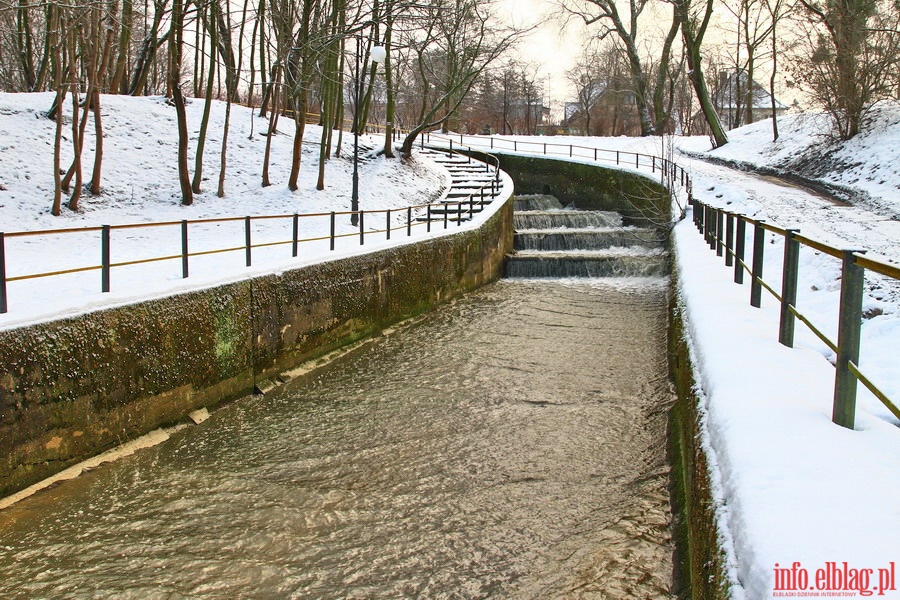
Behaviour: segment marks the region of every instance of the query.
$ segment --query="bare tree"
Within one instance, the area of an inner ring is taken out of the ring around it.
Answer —
[[[798,72],[810,87],[814,98],[823,105],[833,118],[836,133],[842,139],[850,139],[858,133],[864,114],[873,102],[891,95],[891,74],[895,72],[900,43],[900,9],[896,2],[878,0],[799,0],[816,26],[807,32],[807,58],[798,66]]]
[[[686,52],[689,78],[693,85],[697,99],[710,130],[714,147],[720,147],[729,141],[721,123],[708,89],[703,71],[703,62],[701,56],[701,46],[712,16],[714,5],[714,0],[673,0],[676,15],[681,24],[682,37]]]
[[[421,132],[440,124],[447,125],[478,78],[490,64],[502,55],[524,32],[520,30],[499,31],[490,20],[489,3],[472,0],[437,0],[419,8],[423,27],[414,38],[410,38],[408,42],[413,51],[415,68],[424,92],[417,122],[404,139],[400,149],[403,154],[410,154],[415,140]],[[435,95],[429,93],[431,84],[435,86]]]
[[[652,96],[645,67],[638,48],[638,22],[640,16],[648,4],[648,0],[628,0],[628,13],[624,15],[620,13],[616,0],[565,0],[564,5],[567,10],[581,18],[587,26],[596,25],[600,28],[597,34],[599,41],[613,35],[619,40],[626,56],[630,72],[632,91],[635,96],[641,128],[641,136],[653,135],[656,131],[651,114],[651,106]],[[675,35],[669,35],[666,39],[661,60],[667,63],[662,66],[663,71],[667,71],[670,52]]]

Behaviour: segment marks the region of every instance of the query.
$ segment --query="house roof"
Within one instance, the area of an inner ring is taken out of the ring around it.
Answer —
[[[747,83],[750,76],[744,69],[720,72],[718,89],[716,95],[716,103],[719,108],[734,110],[745,107]],[[772,109],[772,96],[764,87],[754,80],[752,86],[753,109]],[[784,109],[788,107],[775,98],[775,109]]]

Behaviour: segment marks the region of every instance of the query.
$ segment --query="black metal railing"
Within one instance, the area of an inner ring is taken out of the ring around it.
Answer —
[[[836,371],[832,418],[835,423],[853,429],[854,423],[858,380],[899,419],[900,409],[859,367],[864,281],[866,270],[900,281],[900,268],[867,256],[864,249],[840,249],[802,235],[798,229],[786,229],[740,214],[717,208],[692,198],[693,221],[711,249],[724,258],[725,266],[733,268],[733,281],[742,285],[745,273],[750,275],[750,305],[761,307],[762,291],[766,290],[780,303],[779,342],[788,347],[794,346],[795,321],[799,320],[836,355],[835,367]],[[801,245],[841,260],[840,297],[837,340],[833,340],[797,308],[797,286]],[[785,238],[780,290],[763,279],[766,232]],[[749,263],[745,255],[747,227],[752,228],[753,244]]]

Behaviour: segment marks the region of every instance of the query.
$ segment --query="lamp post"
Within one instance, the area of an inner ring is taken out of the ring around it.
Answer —
[[[361,99],[360,70],[362,35],[356,34],[356,45],[354,85],[354,145],[351,202],[351,225],[358,226],[359,194],[358,156],[360,121],[360,110]],[[386,49],[380,45],[376,45],[371,48],[370,59],[377,64],[384,62],[386,55]]]

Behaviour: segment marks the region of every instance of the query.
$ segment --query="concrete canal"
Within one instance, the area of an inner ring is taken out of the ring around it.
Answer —
[[[435,310],[262,397],[247,398],[223,408],[199,426],[181,430],[167,442],[29,498],[0,513],[0,597],[231,598],[668,598],[674,585],[666,444],[667,412],[673,400],[667,376],[665,342],[668,280],[653,267],[648,278],[504,279]]]

